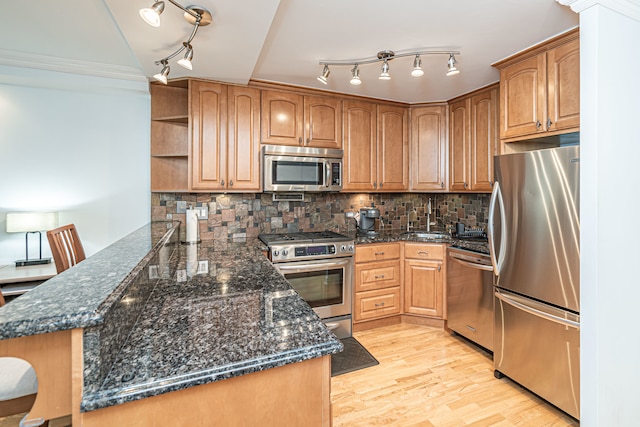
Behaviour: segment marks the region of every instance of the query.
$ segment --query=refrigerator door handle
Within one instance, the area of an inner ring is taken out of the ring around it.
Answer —
[[[501,268],[504,262],[506,252],[507,232],[506,222],[505,221],[506,217],[504,207],[504,203],[502,195],[500,183],[496,181],[493,188],[489,207],[488,230],[488,237],[491,260],[496,277],[500,275]],[[495,241],[494,218],[495,214],[496,202],[498,204],[500,211],[500,221],[501,243],[501,248],[496,248]],[[496,257],[496,251],[499,251]]]
[[[560,317],[550,313],[546,312],[522,302],[520,298],[517,299],[506,295],[497,290],[495,292],[495,297],[501,301],[521,310],[538,317],[560,324],[564,326],[580,330],[580,323],[572,320]]]

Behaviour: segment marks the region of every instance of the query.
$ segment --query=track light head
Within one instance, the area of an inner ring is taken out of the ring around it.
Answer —
[[[359,71],[358,64],[354,64],[354,68],[351,70],[352,74],[352,77],[350,81],[350,84],[355,85],[360,85],[361,83],[361,81],[359,75]]]
[[[164,10],[165,6],[164,1],[160,1],[156,0],[154,4],[149,8],[143,8],[138,11],[142,19],[148,24],[154,27],[160,27],[160,16]]]
[[[185,53],[184,57],[177,61],[177,63],[186,69],[191,70],[192,70],[193,49],[191,45],[185,42],[183,44],[186,49],[186,53]]]
[[[164,66],[163,67],[160,73],[155,74],[153,77],[158,81],[164,84],[167,84],[167,78],[169,74],[170,70],[170,66],[168,65],[168,61],[164,60],[160,63]]]
[[[389,67],[388,61],[385,57],[383,64],[381,68],[381,73],[379,77],[380,80],[390,80]]]
[[[456,61],[453,53],[450,53],[450,55],[447,65],[448,63],[448,70],[446,74],[447,76],[451,76],[459,74],[460,71],[456,68],[457,61]]]
[[[416,55],[413,65],[413,70],[411,71],[411,75],[415,77],[419,77],[425,74],[421,67],[421,60],[420,55]]]
[[[317,77],[317,80],[326,85],[328,83],[327,79],[330,73],[329,65],[325,64],[321,75]]]

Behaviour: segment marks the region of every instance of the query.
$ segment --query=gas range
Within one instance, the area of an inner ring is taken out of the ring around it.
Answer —
[[[288,262],[302,260],[311,260],[331,258],[353,256],[354,252],[354,239],[331,231],[320,231],[318,232],[302,232],[278,234],[263,234],[259,235],[259,239],[269,247],[269,259],[273,262]]]

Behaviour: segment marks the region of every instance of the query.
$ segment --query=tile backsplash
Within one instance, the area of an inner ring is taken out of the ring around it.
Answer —
[[[261,233],[275,233],[330,230],[340,233],[356,230],[355,219],[346,217],[345,212],[357,212],[360,208],[375,206],[380,210],[380,219],[376,227],[388,229],[406,229],[408,219],[414,229],[426,229],[428,200],[432,200],[432,211],[431,222],[436,221],[435,228],[448,231],[457,222],[463,222],[465,226],[486,229],[490,194],[457,193],[439,194],[411,193],[376,193],[372,194],[348,193],[306,193],[304,202],[292,201],[273,201],[271,193],[231,194],[210,193],[206,194],[164,193],[152,193],[152,220],[165,220],[170,219],[184,221],[184,214],[177,213],[177,201],[184,201],[189,206],[209,206],[209,219],[199,221],[201,240],[254,237]]]

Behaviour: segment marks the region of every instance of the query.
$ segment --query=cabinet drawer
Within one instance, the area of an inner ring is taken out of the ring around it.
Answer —
[[[395,259],[400,259],[400,243],[391,243],[389,244],[361,245],[356,246],[355,259],[356,263],[376,261],[381,261]]]
[[[399,287],[356,293],[355,299],[354,322],[374,319],[387,316],[399,314],[401,310],[400,291]]]
[[[421,259],[444,260],[444,245],[440,244],[411,243],[410,243],[405,243],[405,258],[417,259]]]
[[[355,270],[355,291],[359,292],[398,286],[400,285],[400,260],[386,261],[368,264],[356,265]]]

